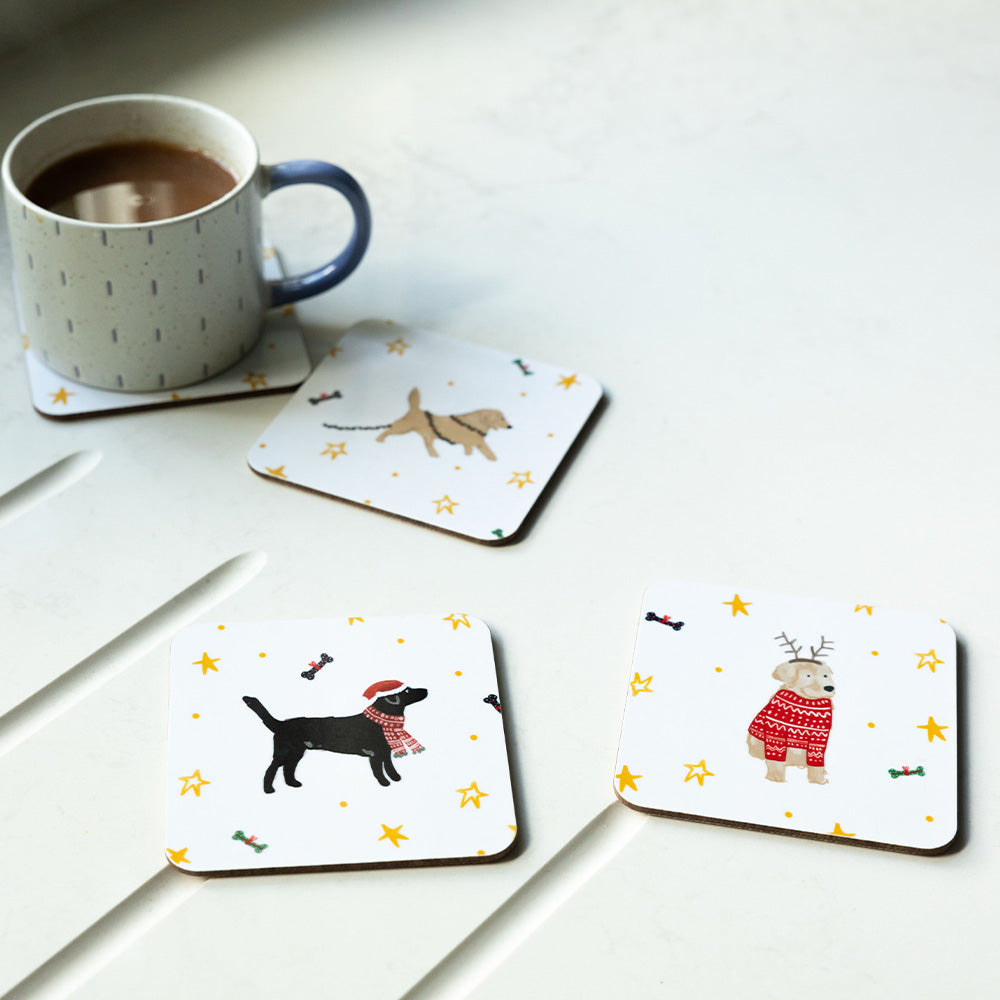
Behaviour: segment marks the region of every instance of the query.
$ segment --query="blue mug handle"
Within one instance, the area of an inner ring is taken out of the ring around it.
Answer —
[[[262,196],[292,184],[309,183],[321,184],[337,190],[346,198],[354,214],[354,230],[345,248],[334,259],[304,274],[268,282],[271,294],[270,307],[281,306],[328,290],[348,277],[359,264],[367,248],[371,232],[371,214],[367,199],[357,181],[344,170],[325,161],[313,160],[297,160],[264,167]]]

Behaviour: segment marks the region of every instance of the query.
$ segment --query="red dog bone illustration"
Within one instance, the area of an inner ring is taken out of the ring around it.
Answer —
[[[497,695],[495,694],[490,694],[483,699],[484,702],[490,704],[498,713],[502,713],[501,705]]]
[[[269,846],[266,844],[258,844],[256,834],[249,837],[241,830],[237,830],[233,835],[232,839],[241,841],[254,849],[256,853],[260,853]]]
[[[321,393],[316,397],[309,397],[309,402],[314,405],[327,400],[339,398],[343,398],[340,390],[336,390],[332,394]]]
[[[646,614],[646,621],[655,621],[666,625],[678,632],[684,626],[685,622],[673,622],[670,615],[657,616],[655,612],[651,611]]]
[[[314,661],[310,661],[309,665],[310,669],[301,673],[302,677],[309,680],[313,679],[318,671],[322,669],[325,664],[333,662],[333,658],[322,652],[318,662]]]

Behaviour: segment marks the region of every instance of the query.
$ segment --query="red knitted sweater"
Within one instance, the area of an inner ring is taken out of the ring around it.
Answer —
[[[764,743],[766,760],[786,761],[786,752],[789,747],[805,749],[808,766],[824,766],[825,751],[832,726],[833,706],[829,698],[808,699],[786,689],[780,689],[757,715],[749,726],[749,733]]]

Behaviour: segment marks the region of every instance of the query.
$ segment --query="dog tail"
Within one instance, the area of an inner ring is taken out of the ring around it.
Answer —
[[[244,696],[242,700],[246,703],[249,708],[257,714],[268,729],[275,732],[279,722],[267,710],[257,698],[248,696]]]

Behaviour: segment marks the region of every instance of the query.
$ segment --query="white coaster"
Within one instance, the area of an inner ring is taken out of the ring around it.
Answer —
[[[448,614],[194,625],[179,633],[172,644],[168,748],[166,854],[175,867],[198,874],[497,860],[510,850],[517,830],[490,631],[481,620],[457,612]]]
[[[291,306],[268,312],[261,336],[254,349],[238,364],[209,380],[179,389],[150,392],[119,392],[85,386],[51,370],[33,353],[23,331],[26,367],[33,406],[43,415],[59,418],[74,417],[213,400],[292,388],[302,382],[311,368],[300,325]],[[265,254],[264,273],[267,279],[281,278],[282,272],[277,256],[268,249]]]
[[[481,541],[495,543],[513,538],[602,397],[597,381],[570,368],[558,368],[443,336],[381,321],[366,321],[346,332],[335,355],[322,362],[249,452],[249,465],[260,474]]]
[[[950,846],[958,827],[956,636],[948,624],[938,619],[860,604],[844,605],[756,591],[665,581],[646,591],[637,637],[614,780],[614,791],[625,803],[640,810],[921,853],[937,853]]]

